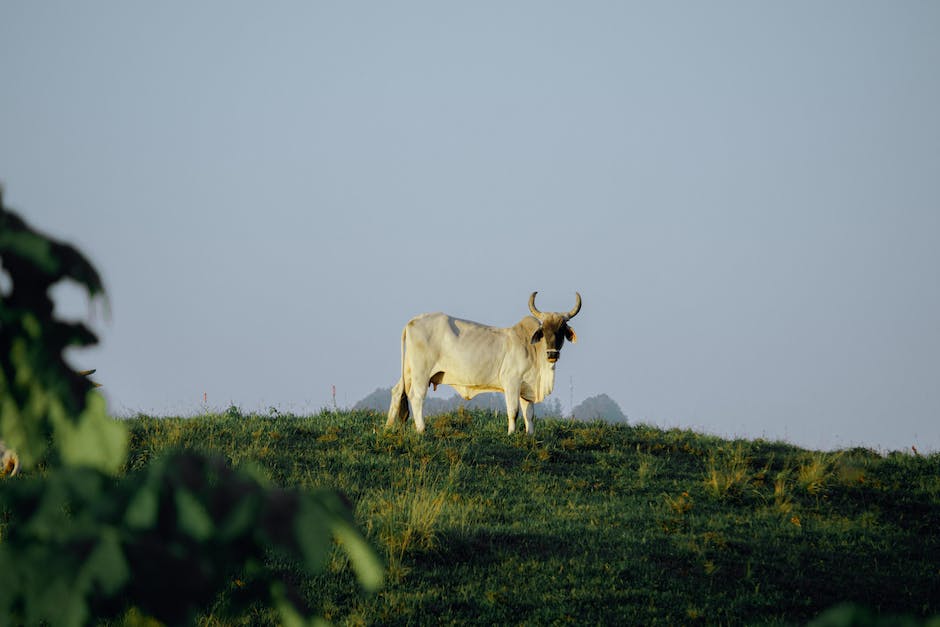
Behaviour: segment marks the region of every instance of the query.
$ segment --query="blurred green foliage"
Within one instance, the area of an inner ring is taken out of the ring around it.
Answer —
[[[72,246],[52,239],[31,228],[24,220],[4,206],[0,189],[0,263],[10,282],[0,293],[0,435],[9,447],[16,451],[24,468],[29,469],[48,457],[53,461],[93,467],[113,474],[123,463],[127,447],[127,432],[106,417],[103,402],[92,395],[93,384],[67,366],[63,354],[65,348],[90,346],[98,342],[95,334],[82,323],[57,320],[50,289],[60,281],[71,280],[85,289],[90,300],[104,296],[103,284],[97,272],[85,257]],[[60,446],[49,449],[49,441]]]
[[[75,248],[41,234],[5,207],[0,194],[0,332],[0,438],[18,454],[27,476],[5,480],[0,491],[0,624],[78,625],[122,617],[130,608],[169,624],[186,624],[224,593],[233,612],[261,603],[276,607],[283,624],[305,624],[317,613],[290,582],[268,567],[272,559],[295,562],[308,574],[322,573],[337,541],[363,588],[374,590],[383,584],[383,566],[354,523],[350,507],[335,490],[307,491],[275,488],[250,468],[233,469],[221,457],[184,451],[169,451],[140,470],[116,478],[126,463],[129,434],[125,425],[107,417],[104,399],[92,389],[94,385],[67,365],[63,353],[67,348],[92,346],[98,339],[84,324],[56,319],[50,289],[62,280],[73,280],[93,299],[105,297],[102,281],[91,263]]]

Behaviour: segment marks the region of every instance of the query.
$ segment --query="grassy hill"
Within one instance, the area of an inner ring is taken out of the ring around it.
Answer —
[[[853,602],[880,614],[931,617],[940,610],[940,455],[879,454],[862,448],[826,454],[768,441],[730,441],[685,431],[600,423],[538,421],[536,438],[505,435],[505,421],[486,411],[462,411],[433,418],[423,438],[410,427],[384,432],[384,416],[371,412],[327,413],[305,417],[244,416],[232,409],[225,414],[182,419],[138,417],[127,421],[132,431],[131,467],[137,468],[170,447],[184,447],[222,454],[234,464],[256,464],[273,483],[284,486],[337,487],[355,504],[357,519],[386,560],[388,582],[378,595],[361,594],[339,552],[328,575],[305,582],[289,562],[274,566],[297,579],[329,620],[343,624],[707,624],[802,623],[841,602]],[[276,618],[260,607],[235,621],[256,625]],[[206,613],[208,624],[217,624],[225,609],[223,599]]]

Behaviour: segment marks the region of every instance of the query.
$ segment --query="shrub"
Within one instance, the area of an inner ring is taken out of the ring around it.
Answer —
[[[98,272],[77,249],[37,232],[3,205],[0,189],[0,260],[9,277],[9,287],[0,286],[0,438],[18,454],[25,472],[44,464],[43,473],[7,482],[0,494],[0,514],[4,523],[0,554],[0,623],[79,625],[95,619],[120,617],[131,607],[169,623],[188,622],[228,589],[233,606],[262,602],[276,606],[284,623],[297,624],[313,613],[290,584],[265,565],[272,554],[298,560],[309,575],[323,571],[335,539],[348,556],[361,585],[372,590],[380,586],[384,576],[376,555],[354,525],[350,508],[336,491],[305,492],[272,488],[248,469],[232,470],[221,458],[177,451],[120,480],[113,477],[127,462],[128,432],[124,425],[107,417],[104,400],[85,377],[71,370],[62,358],[65,348],[91,346],[98,340],[85,325],[56,320],[49,290],[61,280],[73,280],[83,287],[91,300],[105,295]]]

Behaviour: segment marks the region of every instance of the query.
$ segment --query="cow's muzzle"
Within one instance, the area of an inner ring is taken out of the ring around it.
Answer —
[[[554,363],[558,360],[560,355],[560,351],[556,350],[547,350],[547,358],[550,363]]]

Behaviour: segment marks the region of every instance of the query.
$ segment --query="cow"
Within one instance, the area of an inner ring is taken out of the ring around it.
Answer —
[[[6,447],[5,443],[0,439],[0,476],[4,476],[8,474],[12,476],[16,475],[20,467],[19,459],[15,451]]]
[[[422,314],[411,319],[403,329],[401,337],[401,378],[393,388],[386,429],[408,419],[410,400],[416,431],[423,434],[425,427],[423,405],[429,387],[448,384],[467,400],[478,394],[486,392],[502,392],[505,397],[508,420],[508,434],[514,434],[520,405],[528,436],[534,433],[532,404],[540,402],[553,390],[556,364],[565,339],[575,343],[576,335],[567,322],[581,310],[581,296],[576,291],[576,305],[568,313],[542,312],[535,307],[536,291],[529,298],[530,314],[510,328],[492,327],[438,313]]]

